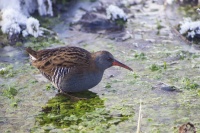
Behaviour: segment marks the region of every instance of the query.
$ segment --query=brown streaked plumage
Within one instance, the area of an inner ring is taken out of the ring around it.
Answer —
[[[192,123],[188,122],[189,123],[183,124],[183,125],[179,127],[179,133],[197,133],[196,129],[194,125]]]
[[[25,50],[29,53],[32,64],[34,66],[39,69],[42,74],[58,89],[63,92],[77,92],[87,90],[93,87],[99,83],[101,81],[104,71],[108,68],[115,65],[116,66],[120,66],[132,71],[133,70],[129,67],[121,63],[115,59],[114,59],[113,55],[106,51],[100,51],[93,53],[91,53],[84,49],[77,47],[62,47],[37,51],[32,50],[30,47]]]

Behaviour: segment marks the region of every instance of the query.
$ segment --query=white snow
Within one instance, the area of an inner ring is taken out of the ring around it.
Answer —
[[[127,7],[128,6],[134,3],[138,4],[142,2],[142,0],[121,0],[120,3],[125,6]]]
[[[23,30],[22,32],[22,36],[25,37],[29,35],[29,34],[27,30]]]
[[[54,16],[53,15],[52,4],[51,0],[6,0],[0,0],[0,13],[1,17],[0,26],[3,33],[11,35],[14,34],[18,34],[22,33],[23,36],[32,35],[35,37],[41,36],[42,35],[42,31],[40,30],[39,25],[40,25],[38,20],[30,16],[30,14],[34,12],[38,9],[38,11],[41,16],[46,15]],[[24,27],[23,29],[20,27]]]
[[[197,11],[200,15],[200,8],[197,8]]]
[[[166,0],[167,4],[171,5],[172,4],[174,0]]]
[[[11,30],[9,29],[13,29],[14,33],[20,33],[21,29],[19,26],[19,25],[24,23],[26,20],[28,18],[19,12],[15,10],[10,8],[5,8],[7,9],[3,9],[2,12],[2,21],[0,23],[1,29],[3,33],[7,33]]]
[[[41,16],[48,15],[53,16],[52,4],[51,0],[37,0],[38,4],[38,9],[39,13]]]
[[[193,31],[190,32],[189,31],[187,36],[193,38],[194,38],[195,34],[195,32]]]
[[[42,35],[42,31],[40,31],[39,26],[40,25],[38,20],[32,17],[28,18],[28,20],[26,22],[27,29],[26,29],[28,33],[34,36],[35,37],[41,36]]]
[[[188,36],[191,36],[193,38],[196,33],[197,35],[200,31],[196,29],[200,29],[200,21],[193,21],[192,23],[192,20],[188,18],[187,18],[182,22],[180,24],[180,31],[178,31],[182,34],[184,34],[188,32]]]
[[[121,18],[122,19],[125,21],[127,20],[127,17],[124,11],[118,7],[114,5],[110,5],[106,10],[107,16],[107,18],[113,20]]]

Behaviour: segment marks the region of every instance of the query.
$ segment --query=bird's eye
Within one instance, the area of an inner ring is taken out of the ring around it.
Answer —
[[[109,57],[107,60],[110,62],[114,60],[113,59]]]

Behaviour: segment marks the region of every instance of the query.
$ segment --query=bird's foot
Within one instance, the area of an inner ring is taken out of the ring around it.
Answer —
[[[75,101],[83,100],[87,100],[87,98],[83,98],[77,97],[65,92],[61,92],[72,100]]]

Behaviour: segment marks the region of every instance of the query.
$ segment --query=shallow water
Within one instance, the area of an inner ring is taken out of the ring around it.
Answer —
[[[129,6],[129,15],[134,14],[135,18],[129,18],[126,28],[122,31],[118,30],[114,33],[108,29],[101,30],[96,33],[85,31],[80,31],[77,25],[73,26],[71,31],[67,24],[68,20],[63,20],[55,25],[54,31],[58,32],[58,36],[65,45],[80,46],[90,51],[107,50],[111,52],[117,59],[133,68],[133,73],[124,69],[116,67],[109,68],[105,73],[101,83],[87,92],[77,95],[83,97],[87,97],[89,100],[77,101],[70,101],[64,96],[58,95],[55,89],[46,81],[40,76],[39,71],[30,66],[29,62],[25,53],[9,46],[1,49],[0,68],[6,68],[7,70],[0,78],[0,112],[0,128],[2,132],[98,132],[136,132],[140,102],[142,106],[141,132],[152,133],[178,132],[178,127],[188,122],[192,122],[200,133],[200,123],[199,119],[200,101],[200,91],[197,85],[199,80],[200,55],[199,51],[186,44],[177,36],[172,31],[170,27],[176,24],[178,20],[173,19],[170,7],[165,10],[161,2],[158,4],[147,1],[147,6],[143,7],[141,4]],[[160,88],[162,84],[169,86],[173,86],[182,91],[166,91]],[[122,38],[127,34],[133,35],[124,41]],[[52,43],[51,47],[60,46],[56,43]],[[175,12],[176,18],[181,18],[177,12]],[[164,27],[158,30],[158,23]],[[87,7],[88,3],[82,5]],[[25,46],[31,45],[26,43]],[[65,31],[59,29],[67,29]]]

